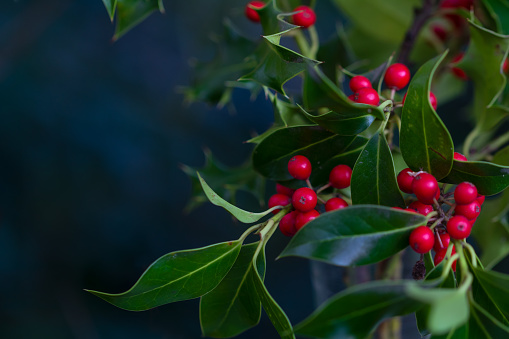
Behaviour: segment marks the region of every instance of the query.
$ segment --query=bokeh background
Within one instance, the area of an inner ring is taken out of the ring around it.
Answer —
[[[235,112],[198,103],[185,106],[178,88],[190,82],[189,58],[211,59],[214,51],[210,32],[221,31],[221,16],[242,17],[244,1],[165,1],[166,14],[155,13],[115,43],[111,42],[114,30],[101,0],[2,0],[0,4],[0,242],[0,338],[199,338],[198,299],[176,303],[139,313],[120,310],[85,292],[84,288],[119,293],[131,287],[148,265],[162,255],[172,251],[205,246],[213,243],[235,239],[242,233],[243,226],[233,221],[226,211],[207,203],[187,215],[183,211],[191,195],[191,183],[178,165],[203,166],[205,146],[227,166],[238,166],[248,159],[253,146],[242,142],[268,128],[272,122],[272,107],[262,96],[253,101],[247,91],[235,90],[233,100]],[[311,274],[317,270],[305,260],[293,258],[273,261],[288,240],[278,233],[268,248],[267,287],[295,324],[313,311],[317,301],[312,289]],[[319,27],[322,36],[333,33],[337,21],[336,9],[328,2],[318,1],[318,17],[331,18]],[[263,315],[260,325],[243,334],[241,338],[278,337],[267,317]],[[240,195],[239,200],[244,209],[261,210],[254,199]],[[260,36],[259,26],[244,21],[241,28],[252,37]],[[340,273],[332,267],[328,272],[334,276]],[[267,195],[275,191],[270,184]]]

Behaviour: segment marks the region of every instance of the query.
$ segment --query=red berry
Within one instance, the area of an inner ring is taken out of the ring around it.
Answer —
[[[441,2],[440,7],[441,8],[460,8],[460,7],[470,10],[470,8],[473,4],[473,0],[445,0]]]
[[[447,31],[442,25],[438,24],[434,24],[432,25],[432,29],[433,33],[437,36],[437,38],[443,42],[447,39],[448,32]]]
[[[410,175],[410,173],[414,173],[410,168],[406,168],[399,173],[397,177],[397,182],[400,189],[402,191],[409,194],[413,193],[412,188],[412,183],[414,179],[414,177]]]
[[[372,88],[372,85],[368,78],[364,77],[365,76],[357,75],[359,76],[355,76],[350,80],[349,85],[350,89],[355,93],[359,91],[360,89],[365,88]]]
[[[480,213],[481,209],[481,207],[478,201],[474,200],[472,203],[463,205],[457,205],[455,209],[455,214],[458,215],[466,217],[468,219],[474,219],[478,217]]]
[[[299,6],[293,10],[295,12],[299,11],[299,13],[294,14],[292,18],[293,18],[293,23],[296,25],[301,26],[307,28],[313,25],[316,21],[316,15],[314,11],[314,10],[307,6],[302,5],[304,6]]]
[[[415,208],[408,207],[404,209],[405,211],[414,213],[418,213],[417,210],[413,209]]]
[[[433,211],[433,206],[424,204],[418,201],[413,201],[409,206],[409,208],[415,209],[418,213],[423,215],[425,216],[431,212]]]
[[[462,154],[457,152],[454,152],[454,157],[453,155],[454,160],[461,161],[468,161],[466,157]]]
[[[328,200],[325,205],[325,211],[327,212],[335,210],[344,208],[349,206],[347,202],[344,200],[340,198],[335,197]]]
[[[410,78],[410,72],[408,68],[403,64],[399,63],[395,63],[388,67],[385,74],[384,80],[386,84],[389,88],[399,90],[406,86],[409,82]]]
[[[450,242],[450,236],[448,233],[438,234],[438,232],[435,236],[435,241],[433,249],[436,251],[434,252],[439,252],[440,250],[447,249],[448,246]]]
[[[251,1],[246,5],[245,10],[245,14],[248,19],[254,22],[260,22],[260,18],[259,15],[254,8],[261,8],[266,5],[265,4],[264,2],[260,1]]]
[[[465,71],[457,67],[452,67],[452,69],[451,69],[454,75],[462,80],[468,80],[468,76],[466,75]],[[451,63],[454,64],[455,64],[461,61],[463,57],[463,53],[459,53],[461,54],[457,54],[452,60]]]
[[[278,183],[276,183],[276,191],[277,193],[287,195],[287,196],[292,197],[295,190],[282,185]]]
[[[442,262],[445,257],[447,252],[447,248],[445,248],[437,252],[436,253],[434,259],[434,265],[436,266]],[[455,260],[451,267],[454,272],[456,271],[456,260]],[[456,253],[455,248],[453,245],[451,256],[455,254]]]
[[[329,177],[329,182],[331,186],[335,188],[340,189],[346,188],[350,186],[351,182],[352,169],[347,165],[340,164],[334,167],[331,171]]]
[[[469,182],[463,182],[456,186],[454,193],[454,197],[456,204],[462,205],[469,204],[475,200],[476,200],[478,193],[477,195],[477,190],[476,186]]]
[[[483,195],[478,195],[476,199],[480,206],[481,205],[483,204],[485,200],[485,196]]]
[[[311,174],[312,168],[311,164],[307,157],[300,155],[296,155],[289,160],[288,165],[288,170],[291,176],[299,180],[304,180],[308,179]]]
[[[420,226],[414,229],[410,235],[409,242],[412,249],[418,253],[423,254],[429,252],[433,248],[434,242],[434,237],[433,232],[426,226]]]
[[[364,104],[374,105],[378,105],[379,101],[380,101],[379,96],[377,91],[371,88],[362,88],[355,94],[356,96],[356,102]]]
[[[315,208],[317,203],[317,196],[315,192],[311,189],[307,187],[303,187],[296,190],[292,197],[292,204],[295,209],[299,211],[304,212],[311,210]]]
[[[412,189],[417,198],[420,202],[428,205],[433,204],[433,199],[436,198],[437,192],[439,190],[437,181],[433,175],[424,172],[417,175],[414,179],[412,185]]]
[[[406,210],[402,208],[397,206],[394,206],[390,208],[398,210],[404,210],[402,211]]]
[[[356,98],[355,94],[352,94],[347,97],[351,100],[351,101],[356,102]]]
[[[280,231],[286,236],[293,236],[297,231],[296,226],[295,228],[296,217],[298,212],[294,211],[292,211],[284,216],[280,221],[279,224]]]
[[[460,215],[456,215],[449,219],[447,223],[447,232],[451,238],[456,239],[463,239],[467,238],[470,234],[472,227],[469,221],[466,217]]]
[[[509,62],[507,58],[504,61],[502,68],[503,72],[507,74],[509,71]]]
[[[296,217],[295,226],[297,231],[299,230],[306,224],[312,220],[316,219],[320,214],[319,212],[314,209],[306,212],[298,212]]]
[[[280,206],[285,206],[291,203],[291,199],[289,196],[277,193],[277,194],[272,195],[269,199],[268,204],[269,208],[271,208],[279,205]],[[277,209],[271,212],[274,214],[276,214],[281,211],[281,209]]]
[[[475,219],[469,220],[471,226],[473,227],[477,219],[476,217]]]

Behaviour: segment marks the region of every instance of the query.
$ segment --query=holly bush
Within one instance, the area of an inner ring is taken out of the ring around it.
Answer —
[[[509,115],[509,89],[506,82],[509,67],[506,60],[509,49],[509,6],[504,0],[420,0],[330,0],[338,9],[336,34],[327,39],[320,38],[316,27],[325,23],[314,13],[315,1],[272,0],[240,3],[235,16],[226,19],[215,59],[196,63],[194,80],[182,92],[187,101],[202,101],[222,107],[231,104],[234,89],[249,90],[253,96],[262,95],[273,104],[274,124],[266,131],[248,141],[253,147],[251,160],[240,168],[227,168],[217,164],[209,153],[206,167],[199,169],[182,166],[193,182],[193,195],[189,210],[207,201],[225,209],[247,227],[239,238],[200,248],[171,252],[156,260],[127,292],[116,294],[88,291],[123,310],[141,311],[177,301],[200,298],[199,314],[203,336],[222,338],[240,334],[259,323],[262,307],[282,338],[308,337],[325,338],[366,338],[378,331],[379,338],[398,337],[397,316],[414,313],[419,333],[434,338],[509,338],[509,276],[491,269],[509,254],[509,133],[506,120]],[[291,239],[279,257],[295,256],[359,270],[372,263],[381,274],[371,281],[360,284],[347,283],[347,288],[329,299],[298,324],[292,323],[264,283],[266,263],[265,249],[278,229]],[[116,39],[155,9],[163,10],[161,0],[103,1],[111,18],[117,17]],[[469,119],[473,127],[464,140],[454,140],[440,117],[455,109],[454,100],[469,93]],[[261,212],[246,211],[235,205],[236,192],[248,191],[263,202],[266,179],[276,184],[277,192]],[[401,254],[408,246],[420,255],[411,276],[401,276]],[[254,41],[246,37],[234,22],[250,20],[262,36]]]

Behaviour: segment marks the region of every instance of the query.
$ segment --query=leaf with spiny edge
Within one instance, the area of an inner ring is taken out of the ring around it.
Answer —
[[[113,20],[116,8],[117,2],[117,0],[102,0],[106,8],[111,21],[113,22]]]
[[[115,41],[117,40],[131,29],[149,16],[154,11],[158,10],[162,13],[165,12],[162,0],[146,0],[142,1],[138,0],[114,0],[113,6],[110,1],[103,0],[111,16],[110,9],[115,9],[114,5],[116,1],[116,27],[113,39]],[[108,6],[106,2],[109,2]]]

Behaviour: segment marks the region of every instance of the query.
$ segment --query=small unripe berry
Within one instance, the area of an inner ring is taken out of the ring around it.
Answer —
[[[434,242],[434,237],[433,232],[426,226],[420,226],[414,229],[410,235],[409,242],[412,249],[416,252],[422,254],[429,252],[433,248]]]
[[[317,196],[315,192],[311,189],[307,187],[303,187],[296,190],[292,197],[292,204],[295,209],[299,211],[304,212],[311,210],[315,208],[317,204]]]
[[[347,165],[340,164],[334,167],[331,171],[329,177],[329,182],[331,186],[335,188],[340,189],[346,188],[350,186],[351,182],[352,169]]]
[[[476,186],[469,182],[463,182],[456,186],[454,193],[454,197],[456,204],[464,205],[473,202],[477,197],[477,190]]]
[[[304,225],[320,216],[319,212],[314,209],[306,212],[297,212],[296,220],[295,222],[295,226],[297,231],[301,229]]]
[[[410,78],[410,72],[408,68],[404,64],[396,63],[389,66],[386,71],[384,79],[385,83],[389,88],[399,90],[406,86],[409,82]]]
[[[300,11],[301,12],[295,14],[292,16],[294,24],[300,26],[307,28],[313,25],[316,21],[316,15],[314,11],[314,10],[307,6],[302,5],[294,9],[294,12]]]
[[[289,196],[277,193],[277,194],[272,195],[269,199],[268,204],[269,208],[271,208],[277,206],[285,206],[291,203],[291,199]],[[276,214],[281,211],[281,209],[277,209],[271,212],[274,214]]]
[[[475,199],[472,203],[463,205],[457,205],[455,209],[455,214],[463,216],[470,220],[478,217],[480,213],[481,209],[481,207],[478,201]]]
[[[261,8],[266,5],[265,4],[264,2],[260,1],[251,1],[246,5],[245,10],[245,14],[247,18],[253,22],[260,22],[260,19],[259,14],[252,8]]]
[[[344,208],[349,206],[347,202],[344,200],[340,198],[335,197],[328,200],[325,205],[325,211],[327,212],[335,210]]]
[[[460,215],[456,215],[449,219],[447,223],[447,232],[451,238],[456,239],[463,239],[467,238],[470,234],[472,227],[469,221],[466,217]]]
[[[468,161],[466,157],[462,154],[457,152],[454,152],[453,159],[459,161]]]
[[[422,203],[430,205],[433,204],[433,199],[436,198],[439,189],[437,181],[434,176],[428,173],[421,173],[416,176],[412,184],[412,189],[418,200]]]
[[[450,236],[448,233],[438,234],[438,232],[435,236],[435,241],[433,249],[436,251],[434,252],[439,252],[440,250],[447,249],[448,246],[450,242]]]
[[[277,193],[287,195],[287,196],[292,197],[295,190],[282,185],[278,183],[276,183],[276,191]]]
[[[308,179],[311,174],[312,168],[311,164],[308,158],[304,156],[300,155],[296,155],[289,160],[288,165],[288,170],[291,176],[299,180],[304,180]]]
[[[399,173],[397,177],[397,182],[400,189],[402,191],[409,194],[413,193],[412,188],[412,183],[414,179],[415,178],[409,174],[414,172],[409,168],[406,168]]]
[[[413,201],[409,206],[409,208],[415,209],[418,213],[423,215],[425,216],[433,211],[433,206],[431,205],[424,204],[419,201]]]
[[[355,93],[359,91],[360,89],[365,88],[372,88],[372,85],[368,78],[364,77],[365,76],[357,75],[359,76],[355,76],[350,80],[349,85],[350,89]]]
[[[356,102],[364,104],[375,105],[375,106],[379,104],[380,99],[377,91],[371,88],[362,88],[355,94]]]
[[[297,231],[295,224],[296,220],[296,217],[298,212],[294,211],[292,211],[284,216],[280,221],[279,224],[280,231],[286,236],[292,237]]]

